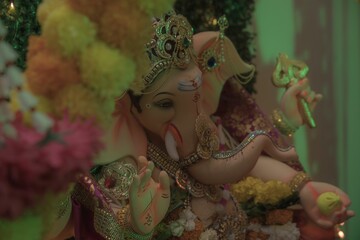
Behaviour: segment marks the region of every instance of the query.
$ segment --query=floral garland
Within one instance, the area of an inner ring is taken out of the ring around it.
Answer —
[[[26,80],[19,69],[15,65],[17,56],[11,46],[3,40],[6,34],[6,30],[0,21],[0,158],[1,162],[0,173],[0,194],[2,198],[0,209],[0,233],[3,238],[10,239],[23,239],[26,233],[27,239],[41,239],[45,231],[45,224],[50,224],[55,218],[53,211],[56,207],[52,203],[56,202],[70,186],[71,182],[75,181],[78,174],[87,172],[92,164],[91,160],[103,148],[100,139],[102,132],[90,119],[86,121],[71,121],[66,115],[58,119],[53,119],[40,111],[38,98],[28,91],[25,85]]]
[[[15,66],[16,54],[9,44],[3,40],[7,32],[0,21],[0,158],[1,162],[0,173],[0,193],[2,200],[0,207],[0,234],[5,239],[23,239],[25,235],[30,239],[41,239],[46,230],[45,224],[51,224],[56,217],[52,210],[57,207],[52,204],[57,201],[69,187],[71,182],[75,181],[77,175],[88,171],[92,164],[91,159],[103,148],[100,140],[101,132],[99,128],[93,125],[91,121],[70,121],[67,116],[54,120],[39,110],[38,98],[28,91],[25,85],[25,79],[19,69]]]
[[[37,132],[35,129],[25,126],[19,113],[13,123],[13,125],[18,133],[16,138],[6,138],[5,144],[0,150],[1,162],[3,171],[0,172],[0,188],[2,192],[2,203],[0,207],[0,217],[14,218],[20,216],[27,208],[35,206],[39,199],[48,192],[58,193],[67,190],[70,183],[76,180],[76,176],[80,173],[86,173],[92,165],[91,159],[102,149],[102,144],[100,141],[101,131],[89,121],[85,122],[70,122],[68,116],[55,122],[53,128],[45,134]]]
[[[37,14],[42,30],[42,36],[34,36],[29,39],[29,49],[27,57],[28,67],[25,72],[28,79],[29,88],[36,94],[53,103],[49,113],[60,117],[66,110],[71,118],[84,118],[95,117],[96,122],[106,128],[114,110],[114,100],[122,95],[129,87],[141,84],[139,80],[149,65],[144,60],[143,55],[145,43],[151,38],[152,29],[151,22],[151,17],[161,12],[165,12],[171,8],[173,1],[169,0],[146,1],[142,0],[135,1],[97,0],[46,0],[39,6]]]
[[[44,0],[38,9],[37,16],[42,28],[42,36],[30,37],[27,58],[28,67],[24,77],[19,69],[14,66],[16,55],[9,45],[3,41],[6,31],[0,22],[0,157],[1,161],[0,176],[0,194],[2,198],[0,209],[0,235],[7,239],[22,239],[17,232],[21,227],[22,232],[28,232],[27,239],[41,239],[44,234],[45,224],[50,224],[51,218],[48,213],[54,210],[38,206],[53,206],[61,194],[66,191],[79,174],[88,172],[95,158],[103,148],[102,136],[107,129],[115,105],[114,100],[127,90],[133,84],[139,84],[134,80],[141,74],[145,64],[140,61],[144,42],[150,39],[151,27],[151,16],[168,11],[174,2],[170,0],[142,1],[88,0]],[[35,224],[24,224],[31,221]]]

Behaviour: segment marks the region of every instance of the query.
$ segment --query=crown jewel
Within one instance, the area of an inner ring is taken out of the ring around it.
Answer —
[[[182,69],[186,68],[195,55],[192,45],[193,29],[185,17],[176,13],[173,10],[160,18],[155,20],[154,24],[155,32],[152,40],[146,44],[146,51],[149,57],[151,64],[150,70],[144,77],[145,89],[152,85],[159,74],[170,67],[176,67]]]

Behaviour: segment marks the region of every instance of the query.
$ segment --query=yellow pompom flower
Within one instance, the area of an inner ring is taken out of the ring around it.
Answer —
[[[103,43],[98,41],[91,45],[87,50],[83,52],[80,58],[80,66],[83,83],[84,83],[99,94],[100,96],[114,98],[121,95],[125,91],[126,91],[133,80],[134,80],[136,67],[135,63],[129,58],[121,53],[116,49],[110,47]]]
[[[65,3],[64,0],[43,0],[41,4],[38,6],[37,13],[37,18],[42,27],[43,26],[50,13],[51,14],[55,9],[61,8],[60,7],[64,6]]]
[[[286,184],[280,181],[272,180],[256,186],[255,187],[257,193],[254,199],[255,203],[268,204],[273,204],[271,205],[277,204],[280,200],[290,196],[291,195],[291,191],[290,187]]]
[[[99,18],[102,16],[104,8],[108,3],[108,2],[113,0],[64,0],[60,0],[62,1],[66,1],[71,8],[80,13],[86,16],[92,21],[95,23],[99,23]]]
[[[231,190],[236,199],[241,203],[244,203],[252,199],[256,196],[257,192],[256,190],[256,186],[260,185],[264,184],[263,183],[260,179],[252,177],[247,177],[246,179],[232,185],[232,189]]]
[[[47,40],[48,46],[53,49],[59,51],[63,56],[68,57],[74,56],[76,54],[83,51],[86,47],[94,41],[97,33],[95,25],[85,16],[80,14],[73,11],[67,6],[62,6],[51,13],[47,18],[43,26],[43,35]]]
[[[173,8],[174,0],[155,0],[151,1],[147,0],[138,0],[140,8],[142,9],[150,15],[148,16],[154,17],[159,16],[167,12]]]
[[[232,185],[232,192],[236,199],[241,203],[245,203],[249,201],[253,201],[258,204],[276,204],[282,199],[289,197],[292,193],[290,187],[286,184],[280,181],[275,180],[264,182],[257,178],[251,177],[247,177],[246,179],[241,181],[238,183]]]
[[[104,126],[110,121],[112,113],[114,109],[114,102],[110,99],[104,99],[100,98],[92,91],[88,89],[81,84],[74,84],[66,87],[55,96],[54,100],[54,104],[55,112],[57,116],[62,116],[65,112],[73,119],[94,119],[98,123]]]

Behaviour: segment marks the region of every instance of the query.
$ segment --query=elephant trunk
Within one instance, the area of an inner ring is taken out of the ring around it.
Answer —
[[[297,155],[294,148],[283,149],[279,148],[265,132],[261,131],[251,133],[237,148],[230,151],[215,153],[210,159],[206,160],[204,159],[195,164],[191,165],[188,169],[189,173],[196,179],[202,183],[211,185],[214,184],[222,184],[234,182],[237,182],[247,176],[255,166],[261,154],[264,152],[270,156],[280,161],[297,160]]]

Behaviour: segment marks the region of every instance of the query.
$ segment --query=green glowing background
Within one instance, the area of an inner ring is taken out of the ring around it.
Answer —
[[[256,61],[258,73],[257,83],[255,87],[258,91],[257,98],[260,105],[268,112],[276,107],[276,100],[279,94],[276,89],[272,86],[269,78],[273,70],[275,59],[279,52],[286,52],[290,57],[304,60],[310,67],[309,77],[313,88],[325,96],[316,110],[315,117],[319,126],[313,130],[303,128],[295,135],[295,142],[303,164],[316,180],[328,182],[339,186],[349,194],[352,200],[352,209],[360,214],[360,187],[358,186],[360,166],[359,156],[360,142],[358,138],[360,133],[360,2],[353,0],[319,0],[315,1],[307,0],[299,1],[291,0],[287,1],[279,0],[257,0],[253,27],[257,35],[256,42],[257,56]],[[345,239],[355,240],[360,238],[360,220],[356,216],[344,226]],[[272,97],[275,101],[269,101]]]

